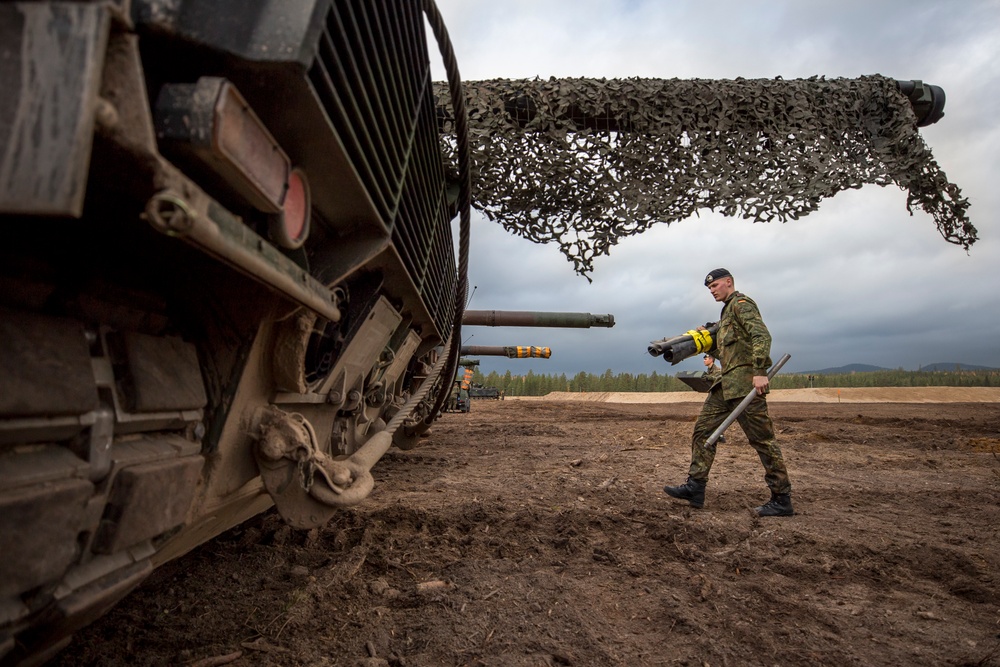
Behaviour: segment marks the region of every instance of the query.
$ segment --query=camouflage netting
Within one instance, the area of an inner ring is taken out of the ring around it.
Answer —
[[[968,202],[940,169],[918,132],[913,108],[892,79],[871,75],[857,79],[760,80],[560,79],[466,81],[472,156],[473,205],[512,232],[538,243],[557,242],[578,273],[585,275],[593,270],[593,258],[607,253],[622,238],[643,232],[655,223],[683,220],[704,209],[761,221],[796,219],[816,209],[822,199],[865,184],[896,185],[908,191],[907,210],[919,207],[932,215],[943,238],[968,249],[978,236],[966,213]],[[453,117],[446,91],[439,85],[436,91],[445,147],[454,159]]]

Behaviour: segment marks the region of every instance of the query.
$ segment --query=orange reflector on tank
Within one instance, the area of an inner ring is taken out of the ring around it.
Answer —
[[[261,210],[268,211],[276,204],[281,202],[290,168],[290,161],[263,124],[233,85],[226,81],[221,87],[216,105],[213,142],[218,155],[229,163],[243,176],[247,183],[246,190],[255,206]]]
[[[193,84],[167,84],[162,87],[155,106],[155,124],[158,142],[170,159],[177,161],[197,175],[195,179],[213,196],[221,198],[225,204],[247,205],[267,214],[282,215],[292,167],[291,161],[245,99],[230,81],[217,77],[203,77]]]
[[[281,213],[271,219],[270,228],[270,237],[280,246],[289,249],[300,248],[308,236],[311,218],[311,196],[307,178],[301,169],[295,167],[290,174]]]

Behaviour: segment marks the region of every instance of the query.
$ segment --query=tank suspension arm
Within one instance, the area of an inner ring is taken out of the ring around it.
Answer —
[[[367,497],[374,485],[370,470],[381,459],[392,444],[392,437],[395,432],[413,412],[434,385],[449,360],[446,355],[441,355],[424,381],[389,422],[384,430],[377,433],[347,459],[344,463],[351,472],[354,480],[350,487],[340,490],[335,487],[318,489],[310,494],[325,504],[336,507],[344,507],[357,504]]]
[[[300,414],[286,412],[273,405],[262,411],[255,454],[265,486],[285,521],[297,528],[311,528],[324,524],[336,509],[358,504],[368,496],[375,485],[370,471],[391,446],[394,433],[423,401],[451,359],[442,353],[424,381],[383,429],[367,440],[363,446],[346,459],[335,459],[322,451],[311,424]]]

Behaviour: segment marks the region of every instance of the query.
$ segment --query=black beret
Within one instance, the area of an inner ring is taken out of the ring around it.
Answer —
[[[723,268],[717,268],[712,271],[706,276],[705,281],[705,285],[706,287],[716,280],[726,277],[732,277],[732,275],[727,269]]]

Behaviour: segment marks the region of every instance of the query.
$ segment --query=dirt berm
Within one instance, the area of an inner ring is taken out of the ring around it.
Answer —
[[[788,402],[807,403],[926,403],[981,402],[1000,402],[1000,387],[884,387],[880,388],[821,388],[774,390],[767,395],[769,403]],[[672,392],[553,392],[543,397],[509,397],[516,400],[576,401],[643,404],[647,403],[702,402],[706,395],[691,391]]]

